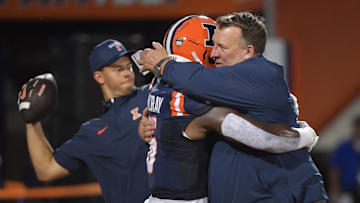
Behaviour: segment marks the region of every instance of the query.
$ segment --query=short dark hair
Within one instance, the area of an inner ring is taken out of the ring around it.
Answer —
[[[267,32],[265,24],[265,20],[263,17],[255,15],[249,12],[237,12],[219,17],[216,19],[217,27],[220,29],[232,26],[236,26],[241,28],[243,36],[246,42],[254,46],[254,51],[256,55],[262,54],[265,49],[266,40],[267,36]]]

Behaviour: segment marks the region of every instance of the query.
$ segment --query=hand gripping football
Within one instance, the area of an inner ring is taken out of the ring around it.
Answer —
[[[18,108],[23,118],[26,123],[34,123],[41,120],[51,112],[55,108],[57,101],[58,96],[58,92],[56,83],[55,79],[51,73],[47,73],[35,77],[30,79],[27,83],[23,85],[19,93],[18,98]]]

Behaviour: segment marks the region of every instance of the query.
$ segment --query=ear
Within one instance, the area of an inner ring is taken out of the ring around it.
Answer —
[[[251,45],[247,45],[245,57],[244,55],[245,60],[246,59],[248,59],[254,56],[255,56],[255,51],[254,46],[250,44]]]
[[[93,76],[96,82],[100,84],[100,85],[104,84],[104,80],[103,75],[101,71],[95,71],[93,74]]]

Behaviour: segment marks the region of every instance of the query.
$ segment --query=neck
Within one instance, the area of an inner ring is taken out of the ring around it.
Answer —
[[[114,96],[106,91],[103,90],[102,92],[103,92],[104,99],[105,101],[109,101],[110,99],[114,98]]]
[[[110,99],[121,97],[125,97],[131,95],[133,91],[129,92],[130,93],[121,92],[121,94],[114,94],[110,92],[106,91],[103,91],[104,100],[107,101],[112,100]]]
[[[101,87],[100,85],[104,98],[104,100],[107,101],[113,98],[121,97],[126,96],[127,96],[131,95],[134,90],[134,86],[133,88],[119,90],[119,89],[115,91],[116,90],[112,90],[103,85]]]

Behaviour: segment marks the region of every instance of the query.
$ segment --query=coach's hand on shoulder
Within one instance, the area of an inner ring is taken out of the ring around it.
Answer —
[[[147,70],[153,72],[154,72],[154,67],[163,59],[167,57],[168,57],[168,55],[165,49],[160,43],[156,42],[152,42],[152,44],[153,48],[145,48],[141,56],[141,62],[143,66],[141,72],[143,72]]]
[[[138,128],[138,133],[141,139],[147,143],[149,143],[152,139],[153,136],[155,132],[155,120],[153,119],[149,119],[148,112],[149,114],[149,109],[147,108],[145,108],[143,112],[143,115]]]
[[[30,79],[28,82],[23,85],[18,95],[18,102],[17,100],[18,107],[23,119],[27,123],[35,123],[41,120],[51,112],[55,108],[57,100],[58,94],[57,86],[55,79],[51,73],[47,73],[45,74],[39,75],[35,77]]]

